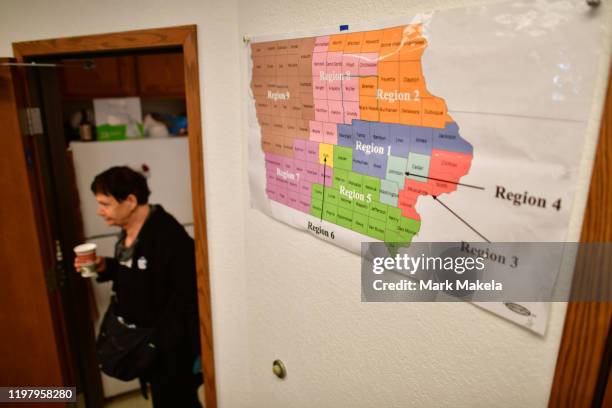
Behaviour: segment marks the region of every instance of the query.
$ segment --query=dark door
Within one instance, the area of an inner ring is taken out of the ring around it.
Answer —
[[[2,277],[0,288],[0,359],[2,366],[0,370],[0,384],[7,386],[37,385],[42,386],[70,386],[70,375],[63,362],[61,327],[54,318],[57,301],[55,294],[48,290],[46,279],[48,271],[53,267],[52,252],[47,242],[45,229],[37,211],[37,190],[33,184],[34,160],[21,131],[19,114],[26,115],[24,109],[24,84],[22,72],[15,68],[0,65],[0,121],[3,125],[3,134],[0,138],[0,187],[2,202],[0,209],[0,265]]]
[[[0,272],[3,278],[0,287],[0,385],[77,386],[77,392],[87,407],[103,407],[103,394],[95,357],[95,350],[87,282],[71,271],[72,258],[71,247],[80,240],[74,221],[67,220],[67,213],[74,210],[74,196],[70,194],[70,168],[61,128],[61,115],[54,104],[54,92],[59,93],[57,69],[13,67],[0,65],[0,121],[3,125],[3,134],[0,138],[0,189],[2,196],[0,211]]]

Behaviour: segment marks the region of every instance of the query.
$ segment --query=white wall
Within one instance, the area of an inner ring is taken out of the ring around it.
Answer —
[[[204,149],[218,393],[221,407],[326,407],[455,406],[459,407],[518,406],[543,407],[547,403],[566,306],[554,304],[546,338],[541,338],[467,304],[364,304],[360,303],[359,258],[250,210],[246,172],[247,141],[240,124],[247,93],[245,49],[241,40],[243,34],[278,33],[346,23],[360,23],[417,11],[417,0],[365,0],[305,1],[253,0],[131,1],[23,0],[3,0],[0,4],[0,56],[12,55],[11,43],[17,41],[198,23],[201,89],[205,142]],[[281,382],[271,374],[271,362],[280,357],[288,368],[288,378]],[[426,3],[427,9],[468,4],[468,0],[440,0]],[[578,205],[572,228],[575,237],[579,229],[583,203]],[[582,176],[582,192],[584,196],[590,168],[587,159]],[[595,125],[590,130],[591,157]]]

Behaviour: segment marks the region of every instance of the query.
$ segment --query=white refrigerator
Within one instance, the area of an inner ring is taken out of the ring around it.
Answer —
[[[113,166],[121,166],[126,165],[146,175],[148,184],[151,191],[149,202],[153,204],[160,204],[184,226],[189,234],[193,237],[193,222],[188,143],[188,137],[171,137],[156,139],[144,139],[102,142],[71,142],[70,146],[73,156],[74,168],[86,241],[97,243],[99,256],[114,256],[114,248],[119,232],[118,227],[108,227],[96,213],[96,203],[90,185],[96,175]],[[100,323],[110,299],[111,283],[93,283],[94,294],[99,316],[95,323],[95,331],[97,336]],[[102,378],[105,398],[140,388],[137,380],[125,382],[109,377],[102,373]]]

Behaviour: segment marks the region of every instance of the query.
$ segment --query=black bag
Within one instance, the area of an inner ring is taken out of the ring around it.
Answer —
[[[153,364],[157,355],[157,347],[151,342],[155,328],[133,328],[118,320],[115,310],[117,301],[111,297],[111,302],[104,316],[96,343],[97,354],[101,370],[109,376],[125,381],[131,380],[143,375]]]

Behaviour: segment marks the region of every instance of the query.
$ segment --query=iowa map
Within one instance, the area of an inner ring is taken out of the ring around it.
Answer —
[[[420,196],[430,195],[435,197],[455,191],[460,178],[469,172],[473,155],[473,146],[461,137],[458,124],[449,116],[445,100],[427,91],[425,74],[422,70],[421,58],[427,46],[421,25],[415,24],[380,30],[256,43],[251,44],[252,66],[251,89],[255,100],[257,121],[261,130],[261,147],[265,155],[266,177],[266,194],[269,199],[312,216],[382,241],[408,243],[420,230],[421,218],[415,207]]]

